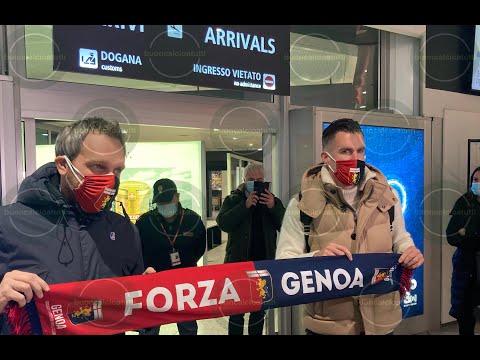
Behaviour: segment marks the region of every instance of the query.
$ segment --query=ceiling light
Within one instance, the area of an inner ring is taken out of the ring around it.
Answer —
[[[249,146],[253,146],[252,142],[251,144],[250,142]]]
[[[235,140],[239,139],[236,137],[231,138],[234,140]]]

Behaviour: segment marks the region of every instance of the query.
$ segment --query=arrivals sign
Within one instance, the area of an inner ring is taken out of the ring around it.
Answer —
[[[205,87],[254,91],[282,95],[289,95],[289,25],[53,25],[54,53],[54,70],[153,81],[174,83]]]

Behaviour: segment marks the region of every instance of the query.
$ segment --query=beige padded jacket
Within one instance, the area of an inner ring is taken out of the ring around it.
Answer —
[[[353,253],[400,253],[414,244],[409,233],[405,229],[403,215],[396,194],[380,171],[371,165],[366,166],[364,178],[359,186],[360,198],[356,212],[344,199],[341,190],[334,182],[326,167],[321,164],[312,167],[305,172],[301,183],[302,199],[299,203],[297,196],[291,200],[287,208],[277,248],[276,258],[284,258],[312,256],[332,242],[343,245]],[[318,334],[357,334],[361,333],[382,335],[391,332],[398,325],[402,318],[399,291],[380,295],[368,295],[331,300],[305,305],[304,327]],[[299,209],[313,218],[309,240],[311,252],[305,254],[303,227],[299,219]],[[395,219],[393,223],[393,231],[390,230],[390,221],[388,210],[395,205]],[[351,240],[354,230],[356,235],[355,240]]]

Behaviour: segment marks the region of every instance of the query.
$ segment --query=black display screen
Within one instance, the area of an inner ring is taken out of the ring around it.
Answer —
[[[478,92],[472,91],[472,82],[474,51],[475,29],[475,25],[427,25],[425,45],[426,49],[425,73],[426,77],[426,87],[428,88],[454,92],[478,95]]]

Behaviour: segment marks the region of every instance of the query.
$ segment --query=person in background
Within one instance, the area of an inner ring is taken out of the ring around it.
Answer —
[[[201,218],[197,213],[190,209],[182,207],[176,185],[172,180],[164,178],[155,182],[153,189],[153,203],[157,204],[154,209],[140,216],[136,224],[140,234],[142,246],[144,263],[159,271],[189,267],[196,267],[206,248],[206,230]],[[198,329],[198,323],[194,320],[176,323],[180,335],[197,335]],[[140,335],[159,335],[160,326],[140,330]]]
[[[251,163],[245,168],[244,182],[225,199],[216,220],[220,229],[228,234],[228,238],[224,263],[275,259],[277,231],[280,230],[285,209],[280,199],[276,197],[267,189],[258,194],[254,189],[254,183],[258,181],[261,185],[264,181],[264,169],[261,164]],[[248,335],[262,335],[265,315],[265,311],[261,310],[249,314]],[[228,335],[243,335],[244,319],[244,314],[230,315],[228,330]]]
[[[480,167],[477,167],[472,173],[470,179],[470,190],[457,199],[450,213],[451,217],[447,226],[446,233],[448,243],[456,248],[452,258],[453,271],[452,272],[451,295],[451,304],[450,315],[458,320],[459,332],[460,335],[474,335],[476,320],[474,314],[474,308],[480,304],[479,270],[480,259]]]

